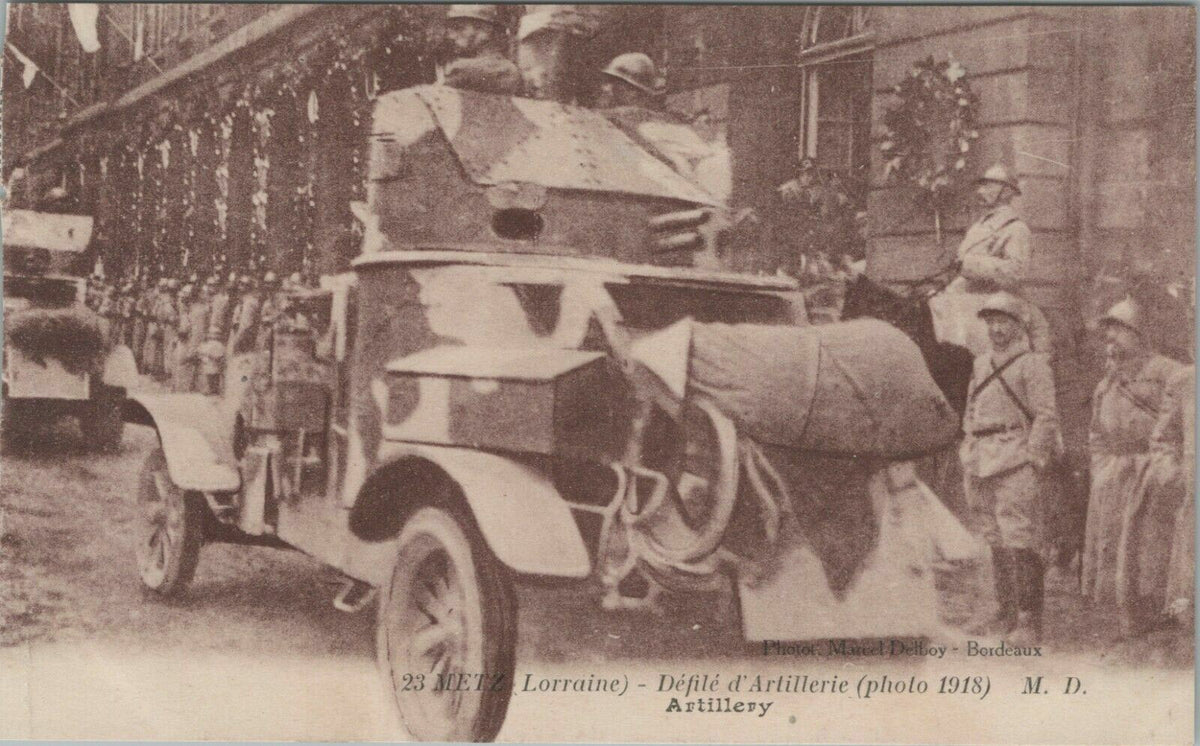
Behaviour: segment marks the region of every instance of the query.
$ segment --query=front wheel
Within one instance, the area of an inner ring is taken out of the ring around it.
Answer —
[[[182,592],[193,578],[202,544],[205,506],[200,495],[185,492],[171,481],[164,452],[159,447],[146,458],[139,476],[138,499],[139,514],[136,556],[142,582],[148,589],[161,596],[168,597]]]
[[[405,727],[414,738],[425,741],[489,741],[495,738],[504,721],[513,687],[516,634],[516,600],[507,571],[489,551],[477,529],[443,508],[427,507],[417,510],[403,526],[398,544],[398,555],[390,581],[381,590],[377,631],[377,655]]]

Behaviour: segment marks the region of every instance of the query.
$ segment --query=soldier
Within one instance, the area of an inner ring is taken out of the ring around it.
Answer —
[[[201,392],[207,394],[216,394],[220,392],[224,361],[234,312],[233,294],[236,290],[237,273],[230,273],[227,284],[221,284],[216,277],[213,278],[215,290],[210,302],[208,327],[201,351]]]
[[[989,298],[978,313],[987,326],[991,349],[976,358],[963,425],[965,434],[961,449],[968,506],[991,549],[995,590],[999,611],[989,632],[1005,634],[1015,631],[1014,644],[1038,642],[1042,632],[1044,567],[1042,553],[1044,546],[1040,475],[1060,453],[1061,446],[1052,372],[1046,355],[1031,351],[1025,333],[1025,303],[1009,293],[998,293]]]
[[[88,277],[85,288],[84,303],[89,309],[96,311],[100,306],[103,300],[103,278],[94,273]]]
[[[186,297],[181,292],[181,307],[183,311],[180,317],[179,349],[176,357],[175,390],[181,392],[190,392],[200,390],[199,371],[199,363],[200,347],[203,343],[209,327],[209,307],[214,287],[213,278],[197,291],[194,287]]]
[[[147,312],[147,325],[145,345],[143,349],[143,359],[145,372],[152,377],[158,379],[162,377],[164,368],[163,361],[164,329],[160,317],[169,318],[171,314],[164,312],[165,300],[170,293],[170,279],[160,278],[154,291],[150,296]]]
[[[125,283],[122,287],[119,310],[122,330],[119,339],[119,343],[133,349],[134,308],[136,301],[137,286],[131,281]]]
[[[929,300],[941,340],[965,346],[977,355],[987,348],[984,330],[976,319],[977,310],[992,292],[1006,291],[1022,297],[1027,285],[1032,250],[1030,229],[1011,206],[1013,199],[1021,194],[1017,181],[1005,166],[997,164],[987,169],[975,184],[975,196],[983,213],[967,230],[957,252],[958,276],[939,294]],[[1051,354],[1049,325],[1040,310],[1030,304],[1027,309],[1027,332],[1032,350]]]
[[[662,106],[661,102],[664,91],[664,84],[655,64],[649,56],[642,53],[625,53],[614,58],[602,71],[604,78],[602,85],[600,106],[604,108],[628,106],[639,107],[650,110],[660,110]]]
[[[132,349],[140,374],[149,374],[149,368],[145,352],[147,333],[156,288],[151,284],[148,277],[143,277],[138,281],[136,297],[133,309],[133,322]]]
[[[1174,516],[1180,500],[1173,485],[1163,483],[1151,465],[1151,435],[1165,408],[1170,381],[1181,375],[1182,365],[1154,352],[1145,340],[1142,310],[1129,298],[1114,305],[1098,323],[1105,339],[1106,371],[1093,396],[1093,409],[1089,435],[1091,481],[1082,567],[1082,592],[1098,603],[1117,603],[1123,636],[1132,636],[1147,630],[1160,619],[1166,600],[1166,578]]]
[[[602,71],[603,78],[600,105],[608,119],[652,154],[665,162],[681,175],[703,189],[723,204],[728,201],[732,186],[730,162],[727,149],[705,140],[681,117],[664,109],[664,82],[653,60],[643,53],[627,53],[615,57]]]
[[[251,328],[256,322],[258,307],[258,299],[255,292],[253,279],[248,275],[243,275],[238,278],[236,289],[237,299],[231,317],[230,331],[225,356],[227,363],[233,360],[234,355],[249,351],[249,345],[242,340],[246,335],[243,331]]]
[[[178,328],[180,316],[180,306],[178,296],[180,292],[180,284],[178,280],[172,278],[168,280],[166,292],[160,296],[156,316],[162,335],[162,342],[161,351],[158,357],[159,378],[169,382],[173,378],[176,347],[178,343]]]
[[[446,66],[444,72],[444,83],[450,87],[503,95],[519,95],[523,88],[523,81],[517,66],[504,56],[505,30],[500,21],[497,7],[493,5],[451,5],[447,14],[446,37],[452,59]]]
[[[286,290],[281,285],[277,275],[272,271],[267,271],[263,276],[260,285],[260,295],[261,303],[255,335],[255,350],[265,350],[269,344],[271,332],[278,318],[282,313],[286,305]]]
[[[106,339],[110,346],[115,345],[120,331],[118,322],[120,301],[116,286],[106,285],[100,290],[100,300],[95,311],[101,317]]]
[[[1165,485],[1176,484],[1176,493],[1179,499],[1174,518],[1174,533],[1167,573],[1164,613],[1188,631],[1194,628],[1195,512],[1194,470],[1195,458],[1195,366],[1186,366],[1168,382],[1165,393],[1166,401],[1151,437],[1152,470],[1157,473],[1158,483]]]
[[[178,393],[186,393],[191,391],[194,380],[194,368],[186,363],[187,351],[191,334],[191,317],[190,310],[196,291],[191,283],[185,283],[176,296],[175,303],[177,318],[174,343],[169,349],[168,375],[172,390]]]

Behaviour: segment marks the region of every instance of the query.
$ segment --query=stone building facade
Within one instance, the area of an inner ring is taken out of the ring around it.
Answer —
[[[604,8],[600,31],[579,50],[573,64],[591,74],[615,53],[643,48],[659,61],[667,77],[669,106],[694,118],[732,152],[734,206],[755,208],[766,225],[729,259],[740,270],[770,272],[796,264],[777,187],[793,176],[804,157],[837,180],[853,207],[862,211],[868,274],[893,281],[928,275],[954,248],[970,216],[961,205],[951,206],[937,230],[911,186],[886,178],[876,136],[893,87],[922,58],[954,59],[979,98],[970,174],[1000,160],[1015,170],[1024,190],[1018,206],[1035,233],[1036,298],[1050,316],[1064,360],[1079,360],[1085,322],[1141,275],[1189,293],[1194,272],[1195,12],[1188,7],[669,6]],[[95,214],[106,266],[121,271],[254,263],[317,273],[339,270],[357,249],[349,204],[359,197],[371,101],[378,91],[433,80],[438,26],[445,7],[396,5],[102,5],[101,52],[81,52],[61,4],[9,4],[9,37],[70,95],[39,79],[26,91],[10,54],[4,79],[4,174],[14,205],[35,206],[54,185],[67,188],[63,208]],[[521,6],[505,6],[514,30]]]

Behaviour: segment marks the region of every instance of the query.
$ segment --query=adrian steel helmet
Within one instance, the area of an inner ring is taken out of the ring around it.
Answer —
[[[976,179],[976,183],[985,182],[990,182],[999,183],[1007,186],[1013,190],[1017,195],[1021,194],[1016,178],[1012,175],[1008,168],[1001,164],[994,164],[985,170],[981,176]]]
[[[601,73],[623,81],[648,94],[655,95],[661,91],[662,85],[656,65],[648,55],[641,53],[625,53],[614,58]]]
[[[496,26],[500,25],[499,13],[495,5],[477,4],[454,4],[449,7],[446,17],[447,21],[464,18],[476,20]]]
[[[1144,331],[1141,309],[1131,298],[1125,298],[1112,306],[1099,321],[1099,326],[1103,328],[1110,325],[1119,325],[1140,334]]]
[[[1002,315],[1010,317],[1020,323],[1025,324],[1025,306],[1024,301],[1009,292],[999,292],[989,296],[976,314],[981,318],[985,318],[989,315]]]

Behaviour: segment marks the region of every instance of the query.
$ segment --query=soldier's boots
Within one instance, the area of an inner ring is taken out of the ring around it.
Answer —
[[[1032,550],[1010,550],[1014,556],[1016,570],[1019,613],[1018,623],[1009,642],[1017,646],[1039,644],[1041,640],[1043,631],[1044,581],[1045,568],[1040,556]]]
[[[971,630],[974,634],[991,635],[1008,635],[1018,626],[1019,602],[1014,550],[992,545],[991,549],[995,595],[999,610],[991,620]]]

